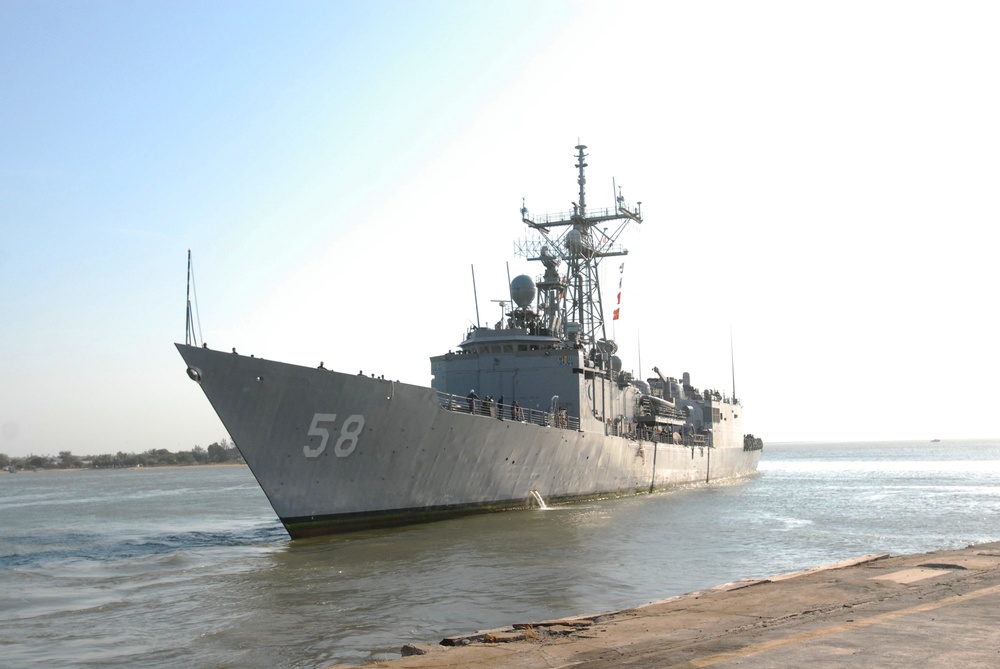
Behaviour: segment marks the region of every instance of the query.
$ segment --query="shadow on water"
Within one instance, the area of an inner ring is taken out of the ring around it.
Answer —
[[[106,532],[66,532],[53,535],[8,535],[3,542],[14,547],[11,552],[0,556],[0,571],[18,568],[48,568],[52,562],[79,560],[105,563],[145,558],[205,548],[243,546],[255,546],[287,540],[287,535],[277,519],[272,523],[232,530],[214,531],[195,531],[179,533],[146,534],[138,538],[112,535]]]

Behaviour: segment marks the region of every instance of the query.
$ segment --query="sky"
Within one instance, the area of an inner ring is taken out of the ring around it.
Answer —
[[[642,201],[643,222],[626,230],[620,319],[612,324],[625,369],[647,378],[653,366],[731,395],[734,377],[748,430],[768,442],[995,438],[998,391],[996,226],[1000,217],[1000,6],[990,2],[471,2],[467,1],[259,2],[4,0],[0,13],[0,452],[12,455],[191,449],[229,436],[172,345],[184,341],[187,251],[193,254],[200,338],[214,348],[355,373],[357,369],[429,386],[430,357],[455,348],[472,323],[497,321],[509,276],[542,271],[516,255],[514,241],[528,236],[519,212],[523,201],[534,215],[566,211],[577,196],[574,145],[588,145],[588,206],[611,207],[614,184],[631,203]]]

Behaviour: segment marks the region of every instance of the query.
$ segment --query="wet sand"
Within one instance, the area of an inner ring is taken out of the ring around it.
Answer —
[[[523,621],[504,628],[451,637],[441,643],[406,647],[403,652],[416,654],[377,664],[392,669],[444,667],[451,669],[490,669],[504,667],[526,669],[640,667],[737,667],[754,669],[768,667],[921,667],[933,669],[1000,666],[1000,542],[953,550],[903,556],[869,555],[811,570],[726,584],[630,609],[549,621]]]

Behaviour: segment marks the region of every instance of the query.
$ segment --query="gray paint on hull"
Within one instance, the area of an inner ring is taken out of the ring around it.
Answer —
[[[359,513],[376,520],[380,513],[397,516],[425,509],[489,508],[527,499],[534,489],[545,498],[572,498],[631,493],[651,488],[741,476],[755,472],[760,451],[745,451],[740,447],[699,448],[634,441],[602,434],[526,424],[442,409],[434,389],[385,380],[287,364],[177,344],[188,366],[199,370],[201,386],[281,519],[332,518]],[[346,457],[336,457],[334,446],[349,415],[365,417],[353,451]],[[329,440],[320,457],[306,458],[303,447],[318,448],[322,437],[308,434],[316,414],[337,414],[337,419],[320,425],[331,432]]]

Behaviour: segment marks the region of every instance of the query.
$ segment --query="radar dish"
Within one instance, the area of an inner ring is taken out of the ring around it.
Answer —
[[[540,259],[541,261],[547,269],[555,269],[560,263],[560,259],[552,255],[551,251],[547,245],[541,247]]]
[[[524,309],[529,307],[533,304],[536,293],[534,282],[528,275],[519,275],[512,280],[510,286],[511,297],[518,307]]]
[[[613,340],[609,339],[600,339],[597,343],[597,347],[603,352],[610,356],[614,355],[617,351],[618,347],[617,343]]]
[[[565,245],[571,255],[578,255],[582,253],[584,249],[584,246],[582,236],[579,230],[573,229],[567,232],[565,236]]]

